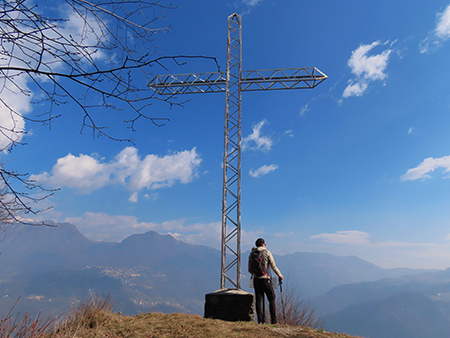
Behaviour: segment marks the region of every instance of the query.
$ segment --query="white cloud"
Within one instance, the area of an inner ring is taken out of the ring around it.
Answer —
[[[278,166],[274,164],[272,164],[268,166],[266,165],[262,166],[259,168],[255,170],[251,169],[249,173],[252,177],[257,178],[268,174],[278,169]]]
[[[169,187],[175,184],[176,180],[182,183],[187,183],[191,182],[193,178],[197,176],[197,169],[202,161],[196,151],[195,147],[190,151],[184,151],[161,157],[152,154],[147,156],[141,160],[137,153],[137,149],[133,147],[128,147],[116,156],[116,161],[115,166],[116,170],[115,175],[121,183],[129,185],[130,190],[135,191],[145,188],[150,189],[157,189],[163,187]]]
[[[286,135],[290,137],[294,137],[293,131],[292,130],[288,130],[284,132],[284,135]]]
[[[353,96],[362,96],[368,87],[368,84],[366,83],[361,82],[358,82],[354,83],[350,83],[345,89],[343,93],[343,97],[346,98]]]
[[[18,90],[10,81],[4,81],[0,90],[0,127],[0,151],[1,151],[9,147],[12,143],[21,141],[24,134],[23,133],[25,129],[25,121],[22,115],[26,114],[31,110],[30,103],[32,96],[32,92],[30,95],[26,95]],[[24,75],[15,76],[14,80],[17,85],[24,90],[28,90],[27,83]],[[0,62],[0,68],[2,65]]]
[[[309,111],[308,104],[304,105],[300,110],[300,116],[302,117]]]
[[[386,50],[381,53],[376,55],[368,56],[368,54],[372,49],[380,44],[378,40],[369,45],[362,45],[352,52],[352,55],[348,62],[349,67],[351,67],[352,71],[355,75],[359,77],[363,77],[372,80],[382,80],[387,76],[384,72],[387,66],[387,63],[391,50]]]
[[[450,172],[450,156],[445,156],[440,158],[427,158],[420,164],[416,167],[408,170],[401,178],[401,181],[422,179],[431,178],[431,176],[427,174],[439,168],[444,168],[444,172]]]
[[[243,3],[249,6],[253,6],[252,7],[257,5],[263,1],[264,0],[242,0]]]
[[[5,57],[0,58],[0,67],[4,68],[0,77],[1,82],[0,89],[0,151],[6,148],[15,142],[20,142],[23,137],[25,129],[25,121],[23,116],[32,110],[31,103],[33,95],[28,86],[28,77],[25,73],[21,73],[17,71],[8,70],[8,67],[21,67],[24,65],[18,60],[27,60],[26,56],[16,49],[13,48],[13,44],[3,40],[2,44],[3,56],[11,54],[15,57],[11,58]]]
[[[110,179],[111,169],[108,165],[100,163],[98,160],[88,155],[81,154],[77,157],[69,153],[68,155],[62,158],[58,159],[56,164],[54,165],[50,174],[46,172],[38,175],[31,175],[30,179],[41,183],[45,183],[55,187],[65,187],[74,188],[83,193],[89,193],[106,185]]]
[[[430,243],[419,243],[405,242],[385,241],[387,242],[383,242],[376,244],[376,246],[381,247],[389,247],[400,248],[419,247],[440,247],[444,246],[442,244]]]
[[[172,186],[178,181],[182,183],[190,183],[196,176],[201,160],[194,147],[191,151],[183,151],[161,157],[151,154],[141,159],[136,148],[132,147],[127,147],[118,154],[112,162],[102,163],[97,159],[91,156],[82,154],[75,156],[71,154],[57,160],[50,173],[45,172],[38,175],[31,175],[30,179],[56,187],[67,187],[76,189],[81,193],[89,193],[107,185],[120,184],[133,192],[130,198],[131,202],[137,202],[137,192],[143,189],[155,189]]]
[[[265,0],[243,0],[240,2],[236,2],[235,4],[238,8],[239,4],[243,4],[247,8],[241,13],[241,17],[242,16],[249,14],[253,8],[263,2]]]
[[[436,27],[436,36],[440,38],[446,39],[450,37],[450,5],[448,5],[444,11],[438,15],[438,21]]]
[[[80,217],[68,217],[64,221],[76,225],[80,232],[92,241],[102,241],[119,242],[133,234],[139,234],[151,231],[155,231],[161,234],[169,234],[178,239],[191,244],[214,246],[218,249],[220,245],[221,227],[221,222],[203,223],[197,223],[189,224],[186,219],[173,220],[160,223],[146,222],[139,222],[138,217],[121,215],[112,216],[105,213],[98,213],[88,212]]]
[[[133,192],[130,196],[128,200],[131,202],[136,203],[138,200],[138,192]],[[148,196],[147,193],[146,196]]]
[[[448,5],[443,12],[437,15],[437,20],[435,29],[431,31],[425,39],[421,41],[419,45],[419,49],[421,53],[430,53],[436,51],[442,44],[446,40],[450,37],[450,5]]]
[[[137,218],[133,216],[125,216],[121,215],[115,216],[110,216],[104,213],[98,213],[88,212],[80,217],[70,217],[65,219],[64,221],[76,225],[79,231],[85,235],[89,239],[95,241],[102,241],[119,242],[130,235],[138,233],[142,233],[153,230],[158,225],[155,223],[150,223],[138,222]]]
[[[82,46],[92,59],[101,59],[105,57],[104,53],[100,50],[94,47],[99,43],[99,38],[105,34],[104,27],[100,27],[98,20],[93,15],[89,13],[86,15],[81,16],[80,13],[74,11],[67,7],[65,14],[68,18],[64,26],[60,29],[60,33],[65,36],[70,36],[74,40],[77,45]]]
[[[261,130],[264,125],[268,123],[266,119],[261,121],[252,127],[253,133],[248,136],[242,139],[242,149],[244,150],[249,149],[254,150],[269,151],[273,145],[273,141],[270,137],[261,135]]]
[[[412,127],[411,126],[408,130],[407,134],[410,135],[416,132],[418,130],[416,128]]]
[[[320,239],[326,242],[331,243],[341,244],[354,245],[366,245],[370,244],[370,236],[368,233],[355,230],[348,231],[338,231],[335,233],[325,233],[309,237],[312,239]]]
[[[222,229],[221,222],[201,223],[192,223],[186,219],[178,219],[160,223],[148,222],[140,222],[137,217],[133,216],[119,215],[114,216],[103,213],[87,212],[80,217],[70,217],[65,219],[64,222],[68,222],[77,226],[78,230],[89,239],[95,241],[119,242],[128,237],[134,234],[141,234],[150,231],[155,231],[161,234],[171,234],[174,238],[190,244],[210,246],[220,251]],[[253,246],[256,239],[264,235],[264,231],[249,231],[241,230],[241,245],[244,250]]]
[[[348,61],[348,65],[351,69],[351,72],[357,77],[351,80],[350,80],[348,85],[343,92],[343,98],[347,98],[351,96],[362,96],[367,89],[369,84],[373,81],[383,80],[388,76],[385,72],[388,64],[389,57],[392,51],[391,49],[387,49],[378,54],[372,55],[368,53],[381,43],[378,40],[369,45],[360,45],[357,49],[353,51],[351,56]]]
[[[422,247],[442,247],[442,244],[430,243],[423,243],[401,242],[390,241],[382,242],[376,242],[372,240],[370,234],[361,231],[353,230],[348,231],[338,231],[335,233],[325,233],[309,237],[312,239],[319,239],[323,241],[328,243],[349,245],[352,246],[368,246],[380,248],[399,248]],[[446,238],[450,240],[450,235]]]
[[[447,268],[450,255],[450,243],[443,241],[440,237],[438,243],[428,242],[375,241],[369,233],[354,230],[352,231],[338,231],[334,233],[325,233],[309,237],[315,244],[304,244],[304,250],[320,252],[326,252],[342,256],[355,255],[363,259],[374,263],[385,268],[395,268],[402,267],[431,269],[436,268],[440,269]],[[450,233],[447,239],[450,239]]]

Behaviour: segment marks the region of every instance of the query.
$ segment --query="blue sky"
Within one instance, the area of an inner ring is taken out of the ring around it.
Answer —
[[[216,57],[222,69],[226,67],[227,17],[235,12],[242,15],[243,70],[300,67],[318,67],[329,78],[315,89],[243,93],[242,131],[243,141],[242,174],[242,209],[243,251],[249,250],[257,237],[264,237],[270,249],[278,255],[297,251],[327,252],[339,255],[356,255],[382,267],[445,268],[450,266],[450,65],[450,0],[355,1],[239,0],[210,1],[202,0],[172,1],[180,9],[167,11],[167,19],[157,24],[163,27],[170,26],[171,33],[159,35],[155,42],[163,55],[203,55]],[[91,240],[119,241],[132,234],[151,230],[171,234],[184,241],[219,248],[220,236],[223,140],[225,96],[221,93],[185,96],[183,107],[156,102],[149,108],[154,116],[171,118],[163,128],[140,122],[134,134],[127,129],[120,114],[104,111],[113,133],[136,140],[134,145],[93,137],[87,132],[81,135],[82,113],[69,104],[61,108],[64,114],[52,126],[52,130],[29,122],[24,123],[26,145],[0,155],[0,160],[47,186],[62,189],[41,206],[53,205],[53,209],[34,218],[72,222]],[[155,67],[154,75],[217,71],[214,62],[207,60],[189,60],[185,65],[166,64],[167,70]],[[15,102],[25,114],[36,113],[39,108],[18,97]]]

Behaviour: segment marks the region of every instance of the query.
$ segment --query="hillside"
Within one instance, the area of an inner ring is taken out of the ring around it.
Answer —
[[[327,318],[326,327],[331,330],[342,331],[377,338],[420,338],[425,337],[448,338],[450,329],[450,269],[397,278],[385,279],[373,282],[363,282],[339,286],[320,297],[313,299],[312,303],[317,306],[318,311]]]
[[[448,303],[433,301],[427,296],[417,292],[405,292],[396,294],[386,299],[366,302],[350,306],[339,312],[331,314],[327,317],[327,327],[339,331],[343,329],[347,332],[352,333],[356,333],[373,338],[397,338],[401,337],[416,338],[430,337],[437,338],[448,338],[450,329],[449,314],[450,307]]]
[[[57,332],[48,336],[48,338],[63,338],[74,337],[74,331],[77,337],[89,338],[94,337],[126,338],[155,337],[185,337],[208,338],[215,337],[238,338],[251,338],[255,337],[268,338],[280,338],[285,337],[296,338],[348,338],[357,337],[343,334],[325,332],[308,328],[283,325],[278,326],[270,325],[259,325],[254,322],[228,322],[220,320],[205,319],[197,315],[179,314],[146,313],[134,316],[124,316],[110,312],[104,312],[96,317],[95,321],[84,322],[81,326],[79,322],[68,325]]]
[[[374,281],[386,278],[394,278],[423,272],[422,270],[404,269],[384,269],[361,259],[356,256],[349,256],[343,257],[325,253],[296,252],[282,256],[274,255],[277,265],[286,277],[296,281],[299,286],[301,292],[304,297],[312,297],[322,295],[331,290],[336,286],[358,282],[367,281]]]

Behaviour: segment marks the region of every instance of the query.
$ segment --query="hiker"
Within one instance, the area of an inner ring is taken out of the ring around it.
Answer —
[[[258,323],[263,324],[265,323],[265,315],[262,309],[262,304],[264,301],[264,295],[267,295],[270,310],[271,322],[273,324],[277,324],[275,294],[270,276],[268,271],[269,265],[277,275],[281,281],[284,277],[276,266],[274,259],[270,251],[266,249],[266,245],[264,239],[258,238],[255,243],[256,247],[252,248],[251,252],[249,256],[248,269],[249,273],[253,275],[253,283],[255,292],[256,304],[256,308]]]

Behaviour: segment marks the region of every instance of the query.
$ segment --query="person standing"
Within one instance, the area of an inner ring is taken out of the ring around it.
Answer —
[[[274,271],[281,281],[284,278],[280,271],[276,266],[272,253],[267,249],[264,239],[258,238],[255,243],[256,247],[252,248],[249,258],[248,265],[248,272],[253,275],[253,283],[255,292],[256,308],[258,323],[263,324],[265,323],[265,316],[262,309],[262,304],[264,300],[264,295],[268,297],[271,320],[271,324],[277,324],[276,308],[275,299],[275,294],[270,276],[268,272],[269,267]]]

